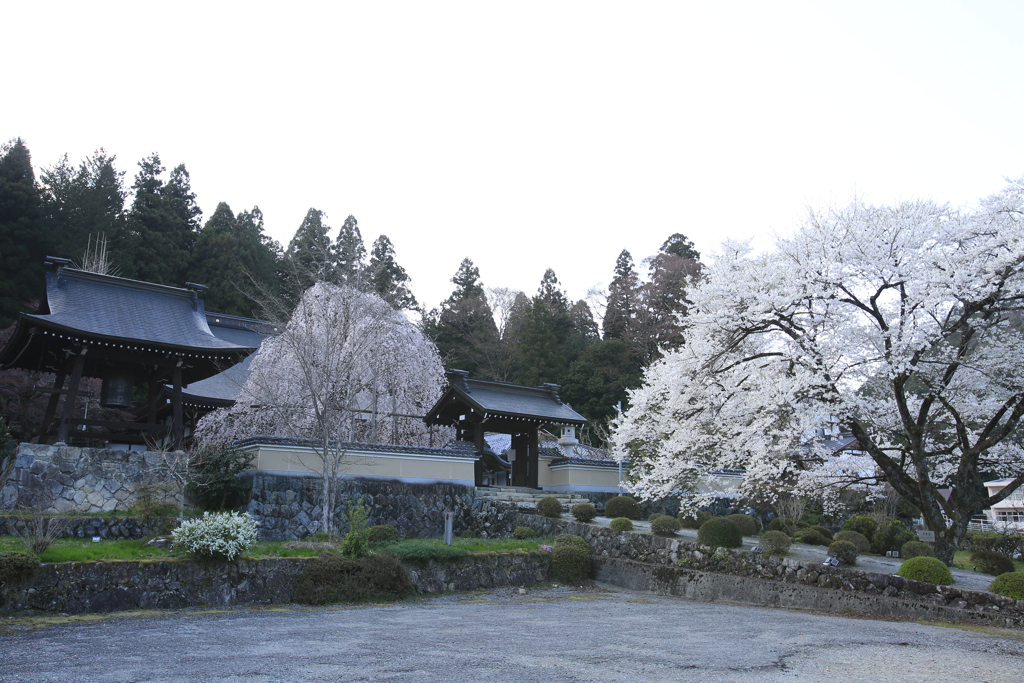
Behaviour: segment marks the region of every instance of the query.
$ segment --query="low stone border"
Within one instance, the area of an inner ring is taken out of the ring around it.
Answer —
[[[692,596],[705,593],[686,586],[704,581],[723,586],[721,581],[699,579],[700,575],[724,575],[780,585],[806,587],[813,592],[768,588],[770,594],[793,596],[785,606],[820,609],[820,603],[844,605],[835,609],[854,609],[882,614],[910,614],[902,603],[910,602],[925,606],[947,608],[942,618],[969,621],[998,622],[1008,626],[1024,626],[1024,600],[1016,600],[984,591],[967,590],[951,586],[939,586],[894,575],[761,555],[750,551],[703,547],[688,541],[632,532],[618,532],[611,529],[564,519],[551,519],[519,513],[517,523],[534,528],[539,535],[566,533],[579,535],[589,543],[595,552],[595,567],[607,566],[602,580],[628,588],[633,587],[618,566],[627,566],[641,576],[663,576],[659,591],[670,592],[667,586],[675,586],[673,594]],[[888,600],[845,600],[834,597],[809,597],[817,591],[852,593],[867,597],[880,597]],[[749,604],[766,604],[759,597]],[[628,561],[628,565],[619,565],[612,561]],[[731,595],[742,596],[742,590]],[[744,601],[733,597],[728,600]]]
[[[166,529],[176,527],[178,523],[177,519],[149,518],[119,516],[85,517],[68,517],[68,526],[58,537],[89,538],[97,536],[103,539],[139,539],[159,534]],[[23,536],[30,533],[31,517],[23,515],[2,515],[0,519],[0,535]],[[55,519],[65,519],[63,516]]]
[[[291,603],[297,578],[310,558],[269,558],[258,560],[240,560],[228,563],[208,564],[185,560],[173,561],[70,562],[45,564],[30,577],[0,588],[0,615],[35,610],[69,614],[157,609]],[[541,550],[503,553],[481,552],[450,562],[407,563],[406,567],[417,592],[423,594],[451,591],[465,591],[509,585],[525,586],[550,580],[550,554]]]

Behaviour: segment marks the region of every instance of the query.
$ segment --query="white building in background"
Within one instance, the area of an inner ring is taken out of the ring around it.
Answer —
[[[1024,531],[1024,489],[1018,489],[1003,500],[985,511],[987,519],[999,531],[1006,529]],[[1010,477],[983,483],[990,496],[995,495],[1013,481]]]

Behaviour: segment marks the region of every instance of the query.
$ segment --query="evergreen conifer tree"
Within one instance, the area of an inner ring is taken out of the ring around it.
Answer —
[[[18,137],[0,149],[0,328],[8,326],[20,311],[28,311],[30,302],[38,298],[43,286],[45,252],[49,245],[41,218],[41,202],[29,151],[23,140]]]
[[[345,220],[334,243],[333,252],[339,281],[357,287],[363,278],[366,265],[366,251],[356,218],[350,214]]]
[[[417,301],[407,285],[410,279],[405,270],[396,262],[394,248],[388,237],[381,234],[373,244],[369,263],[367,267],[367,281],[370,288],[395,308],[399,310],[415,310],[418,306]]]
[[[485,379],[500,379],[496,366],[498,355],[498,331],[477,268],[469,258],[464,258],[451,281],[457,287],[442,305],[440,311],[435,311],[425,318],[424,329],[436,344],[446,367],[467,370],[471,375]]]

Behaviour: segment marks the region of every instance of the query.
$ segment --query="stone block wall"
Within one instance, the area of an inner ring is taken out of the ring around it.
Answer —
[[[594,551],[599,577],[633,589],[639,586],[621,583],[623,571],[610,569],[602,576],[600,570],[603,565],[613,566],[624,561],[629,570],[640,575],[649,572],[654,578],[655,589],[702,599],[715,599],[688,590],[684,584],[702,581],[701,575],[711,574],[852,593],[881,598],[867,611],[914,615],[914,611],[899,607],[900,603],[912,603],[952,609],[941,611],[944,617],[972,621],[996,621],[1008,626],[1024,627],[1024,600],[1015,600],[983,591],[975,591],[907,579],[894,575],[864,571],[851,567],[834,567],[786,558],[770,557],[748,551],[722,548],[708,548],[689,541],[632,532],[618,532],[610,529],[563,519],[552,519],[519,513],[516,521],[523,526],[531,526],[541,536],[569,533],[583,537]],[[814,607],[819,603],[807,593],[803,599],[785,606]],[[741,590],[721,599],[740,600]],[[716,590],[722,590],[723,583],[719,581]],[[840,609],[852,606],[843,602]],[[755,591],[748,587],[747,593],[753,595]]]
[[[167,481],[166,466],[160,454],[149,452],[110,450],[22,443],[18,448],[15,467],[10,479],[0,490],[0,509],[31,509],[46,512],[63,512],[72,511],[92,513],[129,509],[135,502],[135,494],[140,486]]]
[[[516,513],[498,509],[475,497],[475,488],[457,484],[416,484],[389,479],[338,479],[334,520],[335,529],[342,533],[348,530],[347,510],[361,499],[368,512],[368,524],[392,524],[404,538],[441,537],[444,532],[444,513],[447,509],[456,513],[453,528],[455,535],[469,528],[480,536],[507,535],[510,531],[502,521]],[[287,476],[254,472],[243,475],[249,482],[252,496],[246,510],[258,521],[260,540],[286,540],[301,539],[320,529],[322,493],[321,478],[313,476]]]
[[[0,593],[0,614],[15,614],[35,610],[71,614],[149,609],[171,609],[261,604],[285,604],[291,602],[296,582],[309,558],[270,558],[217,564],[182,561],[143,562],[77,562],[46,564],[28,578],[10,582]],[[535,550],[531,553],[480,553],[448,563],[407,564],[406,568],[417,592],[421,594],[516,585],[529,585],[550,579],[550,554]]]
[[[103,539],[138,539],[163,533],[177,526],[177,519],[106,516],[104,517],[67,517],[67,526],[58,537],[86,538],[99,537]],[[32,535],[31,518],[23,515],[0,516],[0,535],[23,536]]]

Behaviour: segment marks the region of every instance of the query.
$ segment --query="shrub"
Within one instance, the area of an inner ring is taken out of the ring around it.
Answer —
[[[953,583],[953,577],[948,567],[938,559],[930,557],[919,556],[904,561],[898,571],[899,575],[905,578],[941,585],[948,585]]]
[[[251,463],[251,456],[236,448],[228,448],[213,446],[205,446],[193,450],[189,456],[189,474],[190,480],[186,487],[191,500],[204,509],[212,511],[234,508],[244,503],[246,489],[238,475],[247,470]]]
[[[793,521],[787,518],[777,517],[769,522],[769,529],[775,531],[780,531],[792,537],[796,534],[797,527]]]
[[[623,517],[619,517],[612,520],[610,524],[610,528],[617,531],[632,531],[634,527],[632,522],[629,518]]]
[[[591,522],[597,515],[596,507],[592,503],[586,502],[575,504],[571,509],[571,513],[576,520],[585,523]]]
[[[798,530],[795,539],[796,541],[810,545],[827,546],[829,543],[821,534],[812,528],[808,527],[808,528]]]
[[[370,526],[366,531],[367,539],[370,543],[376,543],[391,542],[399,540],[400,536],[399,532],[393,525],[387,524]]]
[[[678,518],[683,528],[690,529],[699,529],[702,524],[713,517],[709,512],[702,510],[695,510],[688,512],[683,512],[679,513]]]
[[[635,520],[639,520],[642,515],[641,508],[638,502],[630,496],[615,496],[607,501],[605,505],[605,515],[612,518],[623,517]]]
[[[24,578],[28,577],[39,568],[40,562],[38,558],[27,553],[12,551],[0,552],[0,583],[4,583],[10,580]]]
[[[648,517],[648,522],[653,522],[657,519],[666,516],[661,513],[655,512],[656,513],[651,513]]]
[[[844,524],[842,528],[843,531],[854,531],[862,535],[870,541],[872,541],[874,534],[878,526],[876,521],[870,517],[865,515],[856,515],[849,518]]]
[[[970,559],[976,571],[994,576],[998,576],[1015,571],[1015,566],[1011,558],[1001,553],[993,551],[980,551],[972,554]]]
[[[915,533],[902,522],[895,520],[887,520],[877,528],[872,539],[872,548],[874,553],[883,554],[888,551],[899,551],[904,544],[911,541],[918,540]]]
[[[194,555],[206,558],[231,560],[247,550],[256,540],[256,522],[248,513],[230,512],[204,512],[203,517],[183,522],[173,533],[175,545]]]
[[[848,541],[838,540],[831,543],[828,547],[828,554],[838,560],[841,565],[849,566],[855,564],[859,553],[856,545]]]
[[[589,545],[582,537],[571,534],[558,534],[554,540],[554,544],[556,547],[566,545],[572,545],[586,550],[587,554],[591,553],[591,549]]]
[[[920,541],[909,541],[903,545],[900,551],[900,557],[907,559],[920,556],[935,557],[934,551],[928,543]]]
[[[356,559],[325,553],[307,563],[296,582],[293,601],[305,604],[318,605],[339,602],[397,599],[409,594],[414,589],[398,557],[389,553],[377,554]]]
[[[999,575],[991,584],[989,590],[994,593],[1008,597],[1017,600],[1024,600],[1024,571],[1015,571]]]
[[[741,530],[735,523],[726,518],[712,518],[703,524],[698,531],[698,544],[713,547],[735,548],[741,546],[743,541]]]
[[[675,517],[661,515],[651,522],[651,530],[655,535],[664,536],[674,536],[680,528],[680,524]]]
[[[833,534],[828,528],[818,525],[814,525],[809,528],[817,532],[830,543],[833,539]]]
[[[360,558],[369,554],[369,544],[367,530],[367,512],[361,497],[354,505],[350,505],[347,514],[349,525],[349,531],[345,534],[339,550],[343,556],[350,558]]]
[[[841,540],[853,543],[857,548],[859,554],[865,554],[871,552],[871,542],[862,534],[855,531],[844,530],[835,534],[834,540]]]
[[[556,518],[560,517],[564,510],[560,501],[556,497],[549,496],[540,499],[536,505],[537,512],[543,516],[549,518]]]
[[[175,517],[179,514],[179,508],[175,498],[175,487],[170,482],[161,482],[142,485],[135,488],[135,501],[130,510],[132,515],[149,519]]]
[[[968,531],[966,535],[966,547],[973,552],[988,550],[999,552],[1012,557],[1024,553],[1024,536],[1020,536],[987,532],[978,532]]]
[[[734,522],[740,529],[743,536],[755,536],[760,532],[761,528],[760,522],[752,516],[744,514],[730,514],[724,518]]]
[[[513,537],[517,539],[522,540],[535,537],[536,533],[534,529],[530,527],[526,526],[519,526],[514,529],[513,533]]]
[[[792,541],[790,537],[782,531],[778,530],[769,530],[762,535],[760,540],[763,552],[766,555],[784,556],[789,551]]]
[[[591,557],[589,547],[585,550],[578,545],[573,543],[556,545],[552,553],[551,566],[554,579],[564,583],[575,584],[591,578]]]

